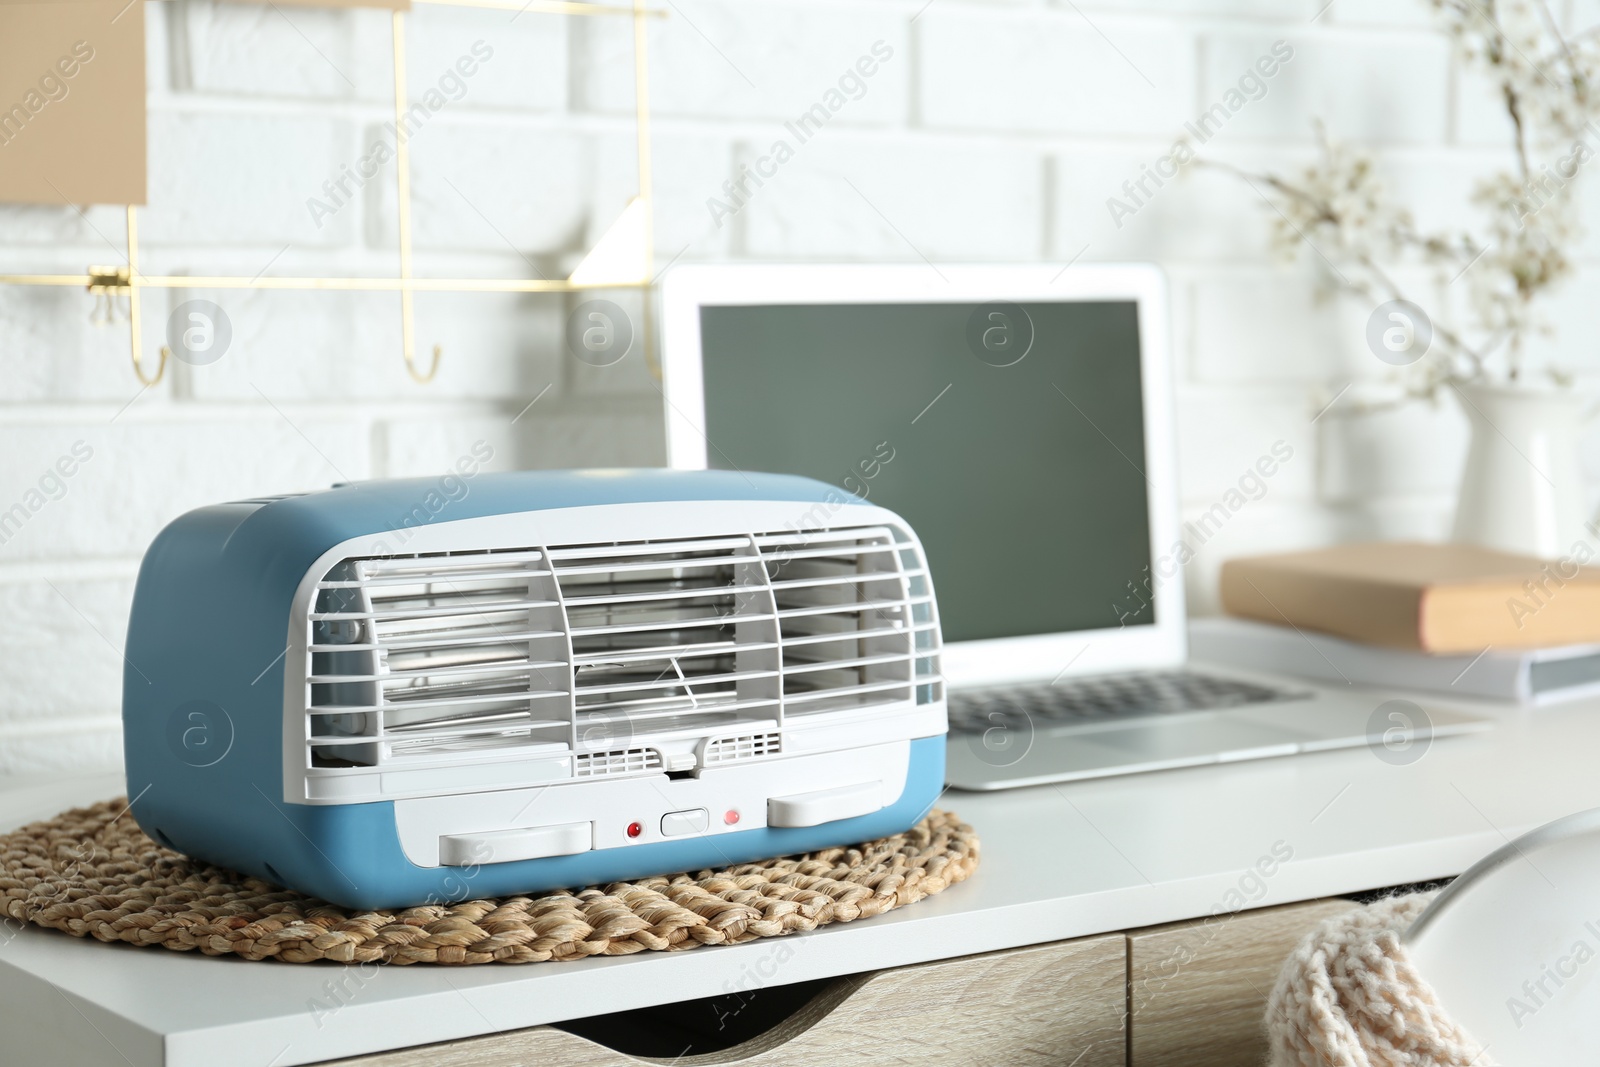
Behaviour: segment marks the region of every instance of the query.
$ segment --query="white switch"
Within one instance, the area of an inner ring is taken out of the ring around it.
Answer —
[[[664,836],[676,836],[704,832],[709,824],[709,813],[704,807],[669,813],[662,817],[661,831]]]
[[[768,802],[768,825],[775,827],[806,827],[876,812],[885,807],[881,801],[882,782],[861,783],[803,794],[770,798]]]
[[[440,864],[446,866],[469,866],[475,864],[506,862],[575,854],[589,851],[593,844],[592,824],[587,822],[473,833],[440,836]]]

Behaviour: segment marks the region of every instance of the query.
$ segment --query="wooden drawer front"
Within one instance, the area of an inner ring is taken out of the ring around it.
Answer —
[[[614,1067],[645,1063],[757,1065],[850,1064],[854,1067],[904,1067],[906,1063],[1098,1067],[1122,1067],[1125,1061],[1126,939],[1118,933],[840,978],[783,1023],[756,1038],[722,1052],[647,1060],[628,1056],[564,1031],[543,1027],[340,1061],[338,1067]]]
[[[1114,935],[1056,943],[875,973],[825,1021],[771,1056],[748,1061],[761,1064],[849,1063],[857,1059],[872,1066],[910,1063],[955,1064],[1061,1065],[1077,1063],[1077,1067],[1122,1067],[1126,1058],[1124,1030],[1126,948],[1122,937]]]
[[[1143,929],[1128,934],[1129,1008],[1131,1012],[1130,1065],[1136,1067],[1247,1067],[1263,1062],[1267,1051],[1263,1020],[1267,1000],[1283,962],[1305,934],[1323,919],[1358,906],[1346,901],[1316,901]]]

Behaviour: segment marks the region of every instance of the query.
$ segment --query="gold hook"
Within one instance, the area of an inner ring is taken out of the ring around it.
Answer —
[[[132,362],[136,375],[141,383],[146,387],[154,386],[162,380],[171,353],[168,346],[162,345],[159,350],[160,360],[154,377],[146,377],[142,365],[142,353],[137,346],[133,347]]]
[[[425,374],[419,373],[413,352],[409,345],[404,348],[404,355],[408,371],[413,379],[419,384],[427,384],[433,380],[438,371],[442,354],[442,345],[435,344],[432,351],[432,360],[429,368]]]
[[[140,276],[138,268],[138,237],[136,207],[131,204],[126,207],[126,225],[128,256],[127,268],[115,268],[117,285],[106,287],[109,304],[117,293],[125,287],[128,298],[128,321],[131,359],[136,376],[144,388],[150,388],[162,380],[171,355],[170,349],[165,345],[160,346],[159,353],[160,359],[154,377],[147,377],[143,369],[142,350],[142,314],[140,296],[135,285]]]

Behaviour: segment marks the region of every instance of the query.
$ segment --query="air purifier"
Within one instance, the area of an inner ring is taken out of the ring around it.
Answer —
[[[946,717],[934,588],[915,532],[894,513],[809,478],[740,472],[643,470],[528,472],[348,484],[317,492],[220,504],[184,514],[156,536],[140,568],[130,620],[124,690],[126,767],[133,814],[151,838],[180,852],[352,908],[390,908],[519,894],[726,865],[878,838],[914,826],[942,790]]]

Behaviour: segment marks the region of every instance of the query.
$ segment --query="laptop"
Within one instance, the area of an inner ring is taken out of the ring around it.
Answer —
[[[926,265],[692,265],[671,271],[662,286],[662,365],[670,466],[792,472],[826,481],[901,514],[921,539],[939,599],[950,724],[946,779],[957,788],[986,790],[1385,743],[1401,729],[1407,742],[1487,727],[1487,721],[1441,709],[1395,720],[1377,696],[1187,663],[1182,567],[1203,539],[1252,502],[1243,493],[1225,498],[1186,527],[1180,517],[1165,285],[1158,268],[1147,265],[933,267]],[[1261,440],[1257,481],[1270,488],[1270,471],[1299,459],[1272,440]]]

